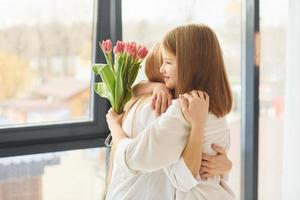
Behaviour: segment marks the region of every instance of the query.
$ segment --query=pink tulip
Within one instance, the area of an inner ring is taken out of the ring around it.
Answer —
[[[134,42],[130,43],[129,48],[129,54],[133,56],[134,57],[135,57],[137,50],[136,44],[137,43]]]
[[[101,46],[101,47],[104,52],[108,54],[112,52],[112,43],[110,39],[106,40],[103,40]]]
[[[124,47],[124,51],[127,53],[129,53],[129,47],[130,43],[128,42],[126,42]]]
[[[145,58],[148,52],[147,48],[145,47],[140,47],[137,52],[137,58],[141,59]]]
[[[128,43],[130,42],[126,42],[125,45],[124,51],[129,55],[135,56],[137,50],[136,45],[136,43],[132,42]]]
[[[125,43],[121,41],[117,41],[117,42],[113,50],[115,54],[122,53],[123,52],[125,47]]]

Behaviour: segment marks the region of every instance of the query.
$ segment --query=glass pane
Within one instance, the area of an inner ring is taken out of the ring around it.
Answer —
[[[165,33],[169,30],[179,25],[190,23],[203,23],[208,25],[215,30],[221,43],[234,97],[234,107],[228,118],[231,131],[231,148],[229,154],[230,159],[233,161],[233,168],[230,174],[229,182],[239,200],[240,194],[240,167],[241,145],[240,140],[241,108],[240,104],[241,98],[241,78],[240,74],[241,68],[241,0],[214,0],[210,1],[202,0],[190,0],[188,1],[174,0],[163,1],[157,0],[148,1],[128,0],[123,2],[122,6],[123,30],[123,39],[127,41],[134,41],[146,45],[149,49],[157,42],[161,41]],[[137,80],[145,80],[146,78],[142,67],[142,71]]]
[[[93,1],[67,0],[68,1],[32,0],[25,1],[19,0],[1,0],[0,13],[0,119],[0,127],[7,125],[26,125],[31,123],[52,122],[59,122],[73,120],[89,120],[91,116],[90,103],[91,59],[93,12]]]
[[[260,96],[259,158],[259,199],[264,200],[271,200],[300,199],[299,183],[300,179],[300,172],[299,174],[300,162],[298,156],[300,149],[299,143],[300,139],[299,134],[299,121],[300,84],[299,80],[300,68],[299,52],[300,18],[299,19],[300,3],[298,0],[291,0],[287,1],[283,0],[270,1],[266,0],[260,0],[260,15],[261,39]]]
[[[106,162],[107,148],[97,148],[95,149],[91,149],[42,154],[30,155],[4,158],[0,158],[0,199],[3,200],[85,200],[101,200],[104,198],[106,175]]]

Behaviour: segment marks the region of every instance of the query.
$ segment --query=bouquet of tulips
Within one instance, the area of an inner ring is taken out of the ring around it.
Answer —
[[[96,93],[102,97],[108,98],[115,112],[119,113],[119,114],[123,112],[124,106],[130,99],[132,96],[132,85],[136,79],[138,72],[141,67],[141,64],[148,52],[147,48],[143,46],[138,45],[134,42],[127,42],[117,41],[117,42],[113,49],[111,40],[104,40],[100,45],[106,59],[107,64],[93,64],[93,71],[96,75],[100,75],[103,82],[99,82],[94,84],[94,89]]]

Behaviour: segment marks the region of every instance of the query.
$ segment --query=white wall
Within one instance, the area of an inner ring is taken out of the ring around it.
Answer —
[[[285,99],[284,134],[283,139],[284,137],[283,145],[284,143],[283,160],[283,166],[282,189],[282,199],[295,200],[299,200],[300,198],[300,126],[300,0],[289,0],[289,14],[288,23],[287,46],[286,84],[285,92],[286,90]]]

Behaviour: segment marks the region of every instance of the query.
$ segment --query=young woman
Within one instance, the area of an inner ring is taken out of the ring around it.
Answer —
[[[144,81],[140,82],[133,87],[134,100],[144,95],[152,94],[151,99],[151,106],[157,116],[159,116],[166,111],[171,104],[173,96],[172,91],[167,88],[164,82],[163,74],[159,72],[163,63],[162,54],[162,48],[161,43],[157,43],[148,54],[147,58],[145,60],[145,73],[147,77],[148,81]],[[202,178],[207,178],[216,175],[220,175],[225,176],[231,170],[232,164],[228,158],[224,149],[216,144],[212,144],[212,149],[218,154],[214,156],[203,153],[202,158],[202,165],[200,170],[200,174]]]
[[[207,199],[229,199],[233,196],[227,187],[223,187],[220,176],[212,177],[205,181],[200,179],[193,179],[197,176],[202,160],[202,149],[207,153],[213,154],[211,143],[216,141],[225,148],[229,141],[228,129],[224,117],[231,109],[231,95],[225,71],[220,48],[215,35],[208,27],[201,25],[190,25],[179,27],[168,33],[163,42],[163,57],[164,63],[161,71],[164,75],[166,86],[173,91],[176,99],[181,94],[186,93],[178,100],[173,100],[172,104],[164,114],[148,126],[133,139],[127,139],[121,125],[121,117],[110,110],[107,116],[108,124],[113,136],[115,145],[117,145],[112,180],[108,193],[108,199],[174,199],[175,195],[179,198],[186,198]],[[207,115],[208,107],[208,96],[205,92],[191,91],[195,89],[205,90],[210,95],[210,114]],[[145,105],[139,114],[149,113],[151,105]],[[188,170],[193,176],[187,176],[190,180],[179,181]],[[128,113],[123,127],[126,133],[131,132],[125,125],[131,122],[126,120],[130,118]],[[138,125],[136,132],[139,132]]]

